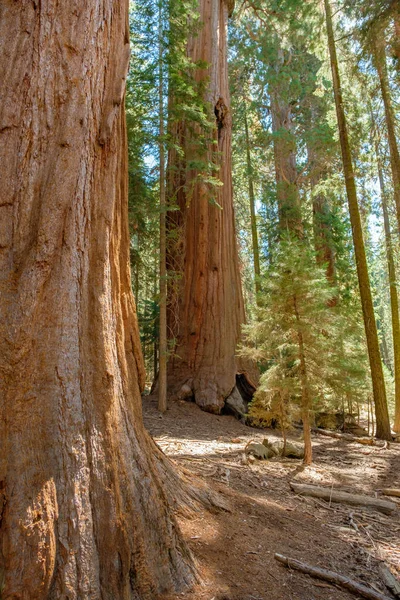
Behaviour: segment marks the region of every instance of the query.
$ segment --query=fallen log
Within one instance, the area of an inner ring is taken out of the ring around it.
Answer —
[[[276,553],[274,557],[277,561],[289,568],[294,569],[322,580],[327,581],[332,584],[337,585],[369,600],[390,600],[389,597],[353,580],[334,572],[305,564],[295,559],[292,559]]]
[[[314,433],[329,437],[332,437],[336,439],[342,439],[346,441],[359,443],[363,445],[385,447],[385,442],[378,441],[371,437],[358,437],[354,435],[346,433],[341,433],[314,427],[310,429]]]
[[[388,496],[396,497],[400,497],[400,489],[394,488],[385,488],[380,490],[383,495]]]
[[[396,510],[397,506],[394,502],[377,498],[340,491],[329,488],[293,482],[290,482],[290,487],[295,493],[322,499],[330,502],[343,503],[353,505],[367,506],[375,509],[385,514],[390,515]]]

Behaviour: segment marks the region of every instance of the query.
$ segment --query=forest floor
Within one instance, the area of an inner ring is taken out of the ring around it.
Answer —
[[[260,442],[267,436],[271,441],[280,439],[279,431],[249,428],[230,416],[217,416],[202,412],[194,403],[183,402],[172,403],[163,417],[157,412],[155,398],[145,397],[143,401],[145,425],[164,452],[179,465],[204,480],[228,500],[232,510],[216,512],[200,511],[191,519],[180,522],[183,532],[192,551],[198,562],[202,583],[191,592],[175,597],[190,600],[341,600],[358,597],[322,581],[286,568],[274,560],[274,553],[279,553],[350,577],[392,597],[380,576],[380,567],[385,563],[398,578],[400,574],[400,503],[396,512],[389,517],[374,510],[299,496],[291,491],[288,483],[294,480],[376,497],[381,488],[400,487],[400,444],[390,444],[389,448],[372,447],[317,435],[313,439],[314,464],[305,468],[299,459],[276,458],[244,464],[244,448],[251,439]],[[299,434],[294,432],[290,439],[299,440]]]

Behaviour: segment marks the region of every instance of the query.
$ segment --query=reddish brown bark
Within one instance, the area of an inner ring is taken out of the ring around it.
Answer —
[[[223,0],[200,0],[199,6],[202,29],[188,44],[188,54],[193,61],[204,61],[210,67],[197,71],[197,80],[208,80],[205,96],[215,121],[214,138],[201,158],[206,162],[218,160],[219,168],[216,174],[224,186],[214,188],[203,181],[194,182],[199,172],[186,172],[181,168],[175,152],[169,154],[169,165],[171,174],[169,195],[175,195],[180,210],[169,214],[170,240],[168,262],[170,273],[169,298],[169,333],[175,344],[174,353],[169,363],[168,381],[173,395],[193,395],[197,404],[212,412],[219,412],[234,386],[237,367],[235,352],[244,316],[234,218],[231,173],[231,117],[227,65],[227,44],[226,39],[228,14],[233,6]],[[189,127],[180,122],[175,133],[180,137],[188,160],[194,157]]]
[[[128,38],[127,1],[103,0],[62,3],[45,0],[41,2],[3,2],[0,9],[0,76],[2,83],[0,113],[0,315],[0,586],[2,599],[154,599],[162,592],[183,590],[195,577],[191,556],[182,540],[166,494],[172,477],[175,497],[184,505],[181,487],[143,428],[140,395],[144,374],[129,268],[129,242],[127,220],[127,153],[123,99],[129,47]]]
[[[296,153],[296,144],[293,132],[292,107],[282,91],[281,86],[280,73],[284,67],[284,54],[277,40],[277,55],[275,64],[276,76],[273,84],[269,85],[274,146],[274,152],[275,170],[279,216],[279,225],[282,230],[292,231],[302,234],[300,199],[297,182]]]

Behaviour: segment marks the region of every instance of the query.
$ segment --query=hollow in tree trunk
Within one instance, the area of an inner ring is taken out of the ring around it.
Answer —
[[[83,3],[60,3],[49,1],[39,3],[3,3],[0,9],[0,75],[2,83],[2,103],[0,107],[0,314],[0,586],[2,599],[153,599],[163,592],[179,593],[196,578],[191,557],[181,537],[167,496],[172,477],[175,496],[182,491],[167,463],[145,431],[142,422],[140,390],[145,380],[130,276],[127,210],[127,152],[124,109],[124,89],[129,57],[128,1],[88,0]]]

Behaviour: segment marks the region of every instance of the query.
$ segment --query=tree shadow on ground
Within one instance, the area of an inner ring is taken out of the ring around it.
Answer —
[[[295,495],[288,486],[291,479],[373,495],[376,488],[398,483],[400,474],[400,447],[384,450],[361,446],[341,440],[317,437],[313,441],[315,463],[310,467],[304,467],[299,460],[279,459],[242,464],[245,446],[251,438],[260,442],[264,436],[279,439],[279,431],[248,428],[230,416],[216,416],[201,412],[195,404],[174,403],[161,419],[153,401],[144,401],[145,424],[166,454],[177,464],[203,480],[230,500],[233,511],[213,514],[201,511],[191,519],[182,523],[183,530],[190,547],[197,558],[204,584],[185,596],[188,600],[286,600],[337,600],[352,598],[347,593],[280,566],[272,556],[278,552],[321,567],[331,569],[359,580],[381,586],[375,554],[386,560],[385,549],[392,545],[392,556],[400,555],[396,525],[399,516],[385,517],[362,508],[337,505]],[[350,523],[360,524],[357,532]],[[298,431],[289,436],[298,440]]]

